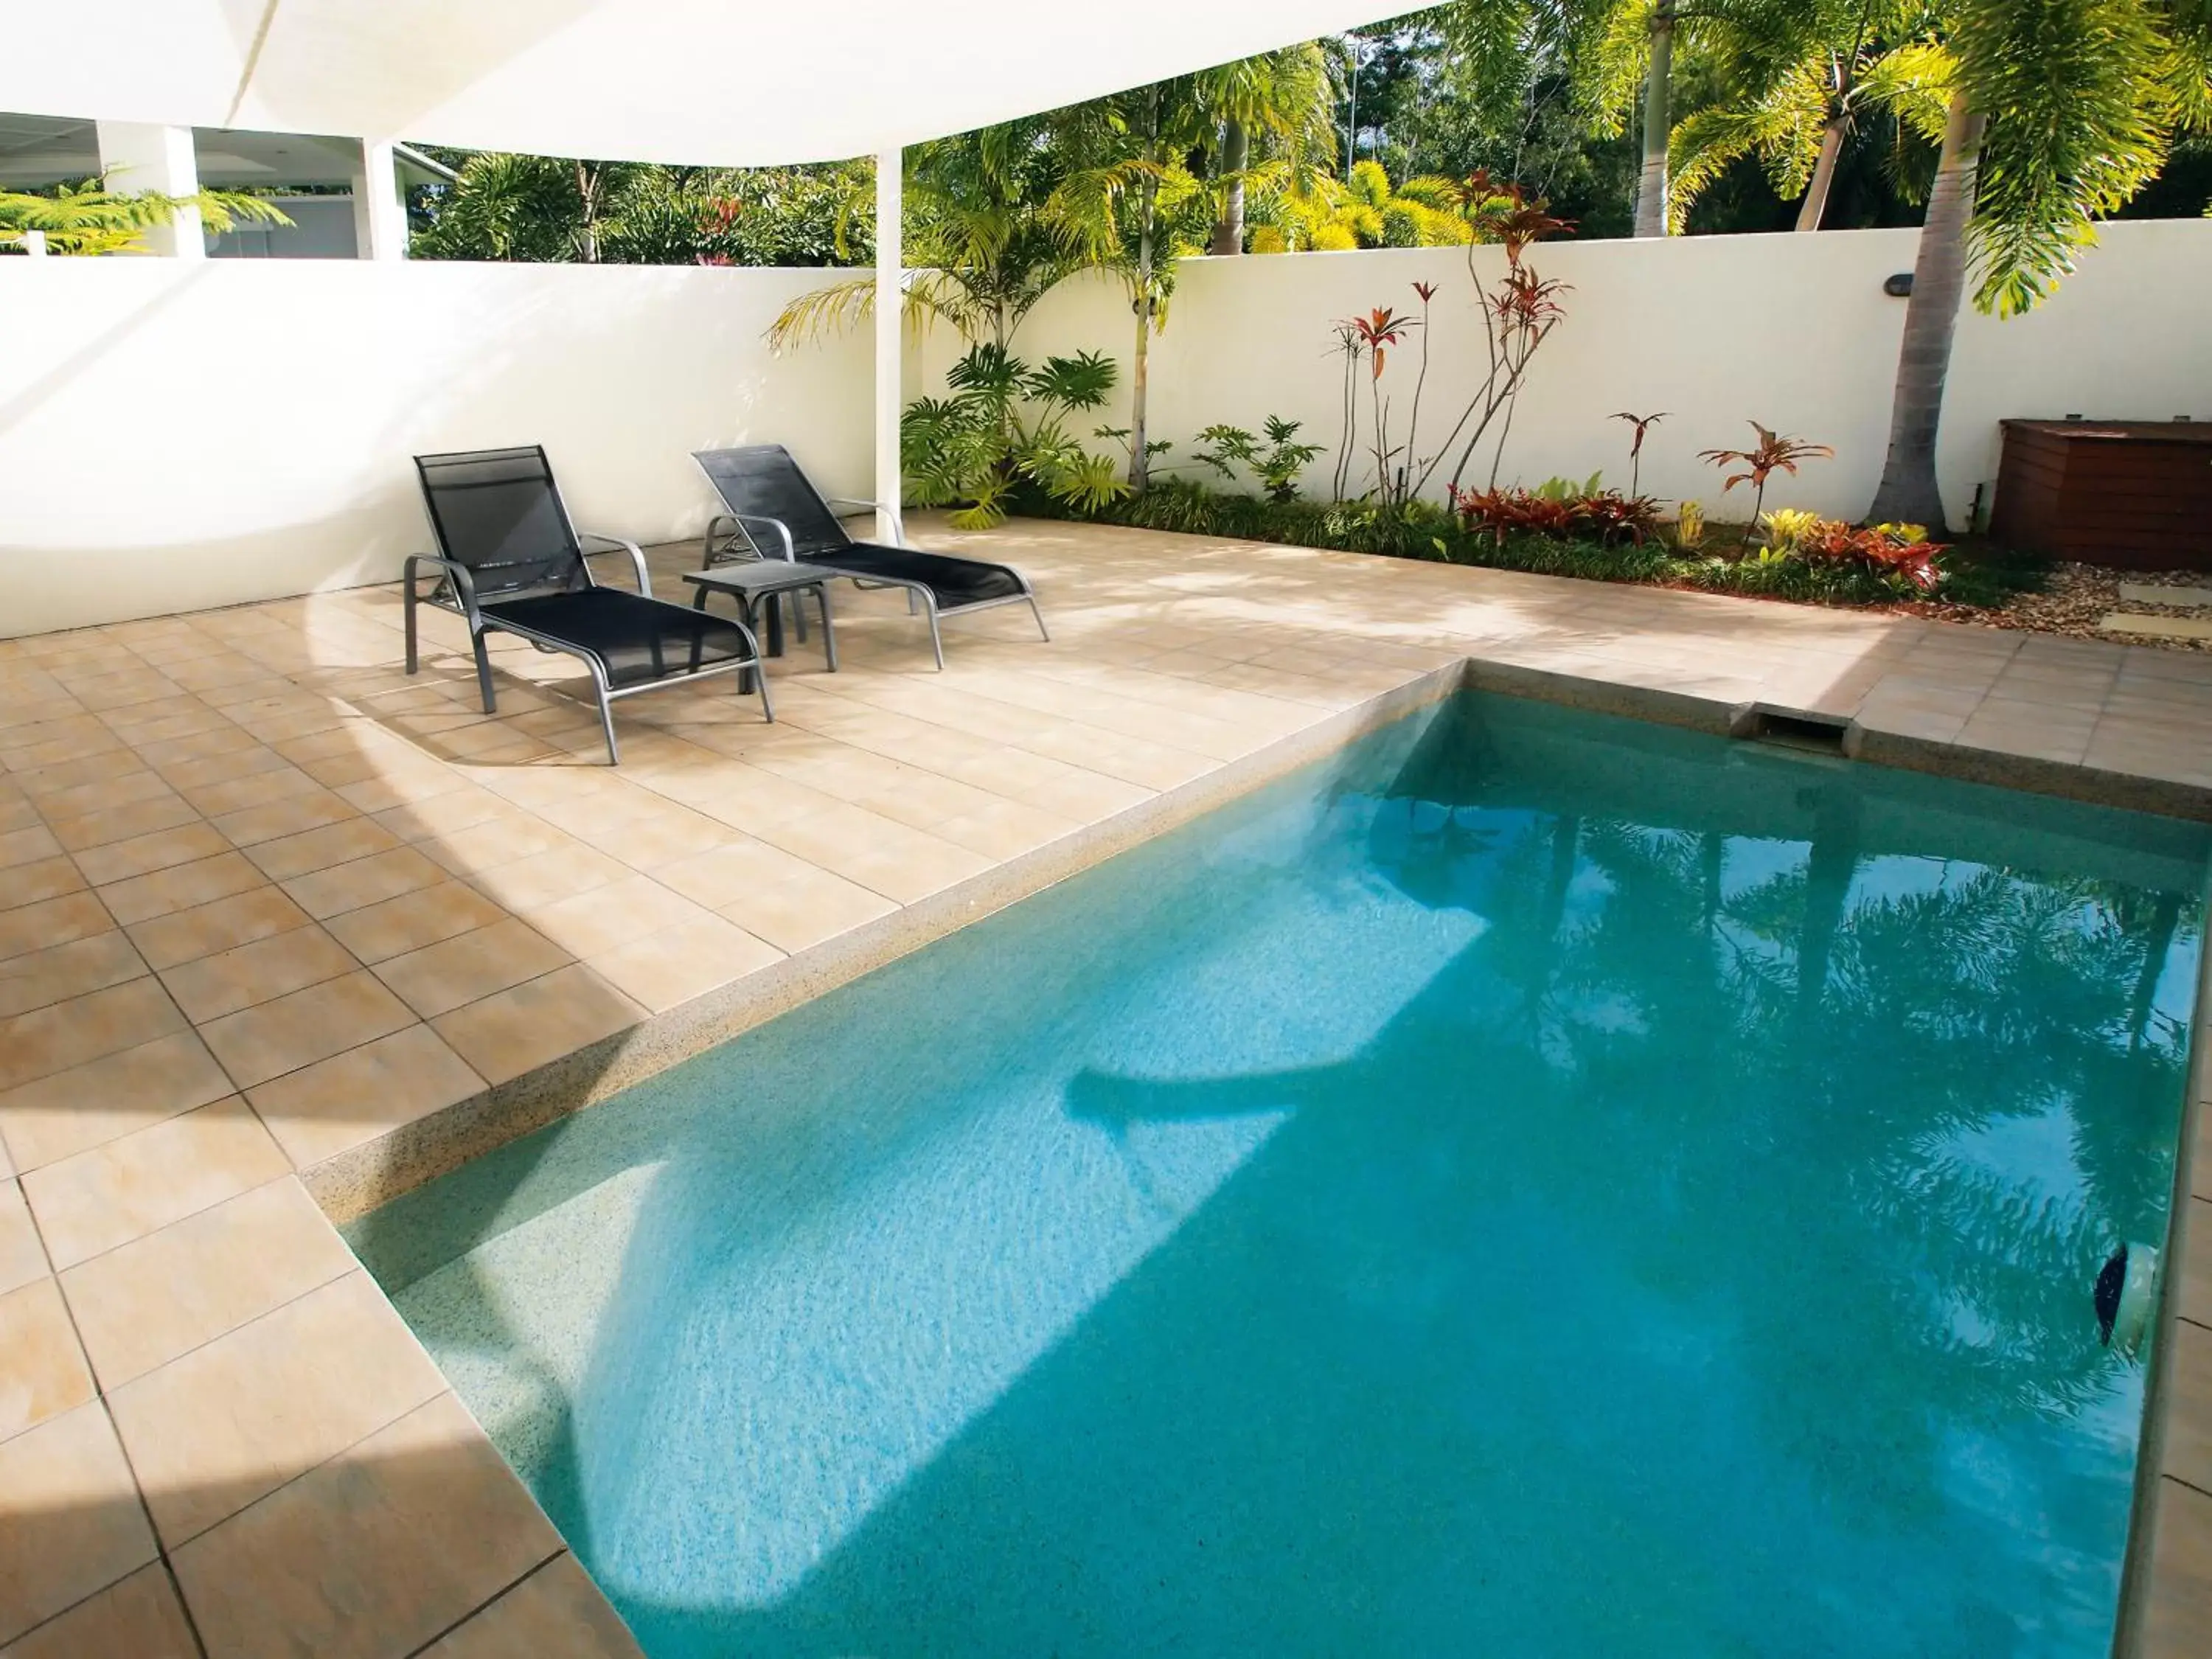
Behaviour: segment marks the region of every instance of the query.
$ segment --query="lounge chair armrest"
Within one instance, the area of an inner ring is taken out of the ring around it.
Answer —
[[[776,519],[732,513],[728,518],[738,524],[763,557],[771,556],[761,545],[754,532],[757,528],[772,532],[781,543],[781,556],[790,562],[796,562],[795,544],[788,526]]]
[[[650,580],[645,558],[638,544],[630,539],[580,530],[578,533],[582,553],[587,557],[601,553],[627,551],[634,567],[639,594],[652,598]],[[606,544],[598,547],[588,545],[594,542]]]
[[[702,539],[702,566],[710,568],[717,562],[718,550],[724,555],[757,559],[759,556],[758,550],[735,516],[726,513],[716,514],[708,520]]]
[[[472,577],[465,565],[437,556],[424,554],[415,554],[406,556],[404,566],[404,580],[408,598],[415,598],[418,566],[428,566],[439,571],[452,583],[457,604],[473,625],[479,617]]]
[[[888,514],[893,527],[894,544],[902,548],[907,546],[901,509],[896,505],[872,499],[832,495],[825,498],[827,503],[840,517],[848,516],[846,509],[864,509]]]

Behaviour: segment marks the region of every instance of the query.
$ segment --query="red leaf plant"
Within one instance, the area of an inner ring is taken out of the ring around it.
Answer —
[[[1813,443],[1775,432],[1752,420],[1759,441],[1752,450],[1711,449],[1700,453],[1700,459],[1723,469],[1739,465],[1745,470],[1725,476],[1723,492],[1732,490],[1738,483],[1749,482],[1755,489],[1754,509],[1744,538],[1747,546],[1752,531],[1762,517],[1764,492],[1771,474],[1781,470],[1796,476],[1799,461],[1819,458],[1833,458],[1832,447]]]

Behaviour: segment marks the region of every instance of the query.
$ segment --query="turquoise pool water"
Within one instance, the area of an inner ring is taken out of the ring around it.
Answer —
[[[657,1659],[708,1656],[2103,1656],[2110,1641],[2142,1406],[2142,1371],[2099,1346],[2089,1290],[2112,1245],[2164,1237],[2208,847],[2197,829],[1504,700],[1467,696],[1439,707],[408,1196],[353,1228],[356,1247]]]

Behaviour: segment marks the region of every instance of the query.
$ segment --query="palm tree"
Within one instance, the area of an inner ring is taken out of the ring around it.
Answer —
[[[2094,241],[2094,218],[2119,208],[2157,173],[2178,131],[2212,127],[2212,13],[2192,0],[1949,0],[1941,33],[1949,63],[1948,103],[1941,158],[1922,231],[1901,345],[1887,453],[1870,519],[1940,525],[1947,520],[1935,470],[1936,444],[1957,313],[1971,265],[1978,277],[1974,302],[1983,310],[2009,317],[2033,307],[2072,267],[2076,250]]]
[[[1817,232],[1845,144],[1875,130],[1878,123],[1936,146],[1945,128],[1948,59],[1942,48],[1924,37],[1929,13],[1914,0],[1833,0],[1808,8],[1791,27],[1730,43],[1721,81],[1732,95],[1678,121],[1671,139],[1672,220],[1679,231],[1696,198],[1741,157],[1758,156],[1779,196],[1801,198],[1796,230]]]
[[[1247,183],[1255,141],[1263,158],[1279,160],[1284,177],[1297,182],[1333,170],[1336,143],[1333,110],[1333,89],[1326,57],[1319,43],[1309,43],[1233,62],[1193,76],[1197,96],[1218,118],[1219,136],[1214,174],[1220,207],[1208,251],[1218,256],[1243,252]]]
[[[205,230],[220,235],[241,221],[289,227],[293,222],[268,199],[237,191],[204,190],[190,196],[176,197],[154,192],[132,193],[112,191],[103,179],[58,185],[52,196],[0,191],[0,243],[21,241],[27,234],[42,234],[51,252],[59,255],[92,256],[144,252],[146,230],[173,222],[186,209],[197,209]]]

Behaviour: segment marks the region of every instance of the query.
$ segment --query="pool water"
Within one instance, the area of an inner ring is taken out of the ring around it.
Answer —
[[[1512,701],[1456,698],[407,1196],[351,1230],[357,1249],[656,1659],[708,1656],[2104,1656],[2111,1638],[2142,1405],[2143,1369],[2099,1345],[2090,1286],[2115,1244],[2162,1240],[2178,1130],[2207,848],[2198,829]]]

